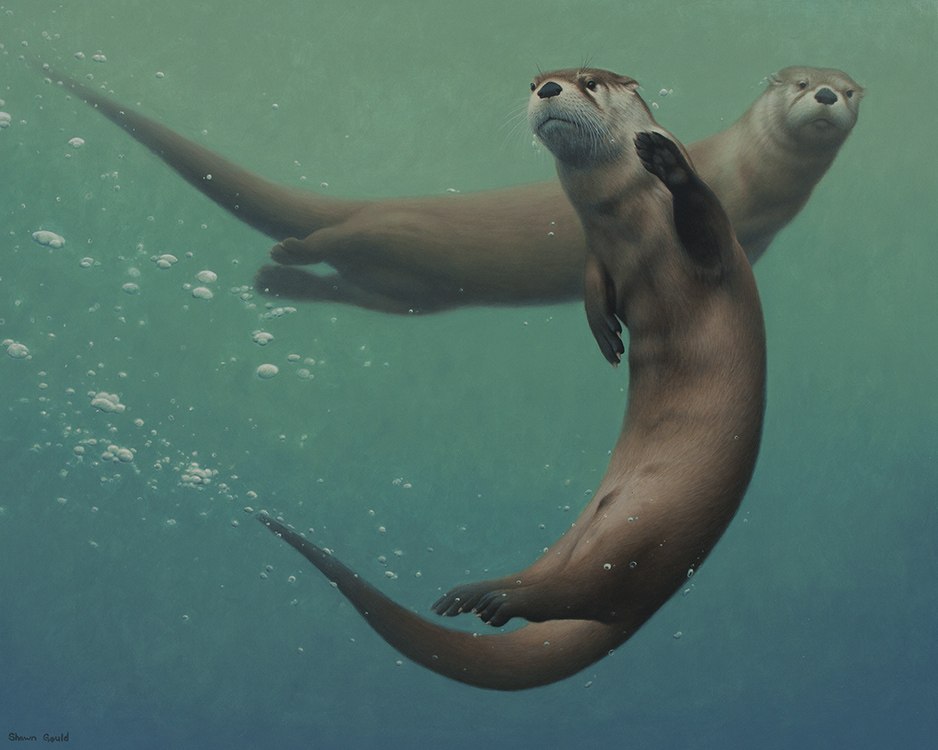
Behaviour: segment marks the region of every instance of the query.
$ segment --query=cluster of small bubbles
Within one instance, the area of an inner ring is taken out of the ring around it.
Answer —
[[[11,115],[6,112],[0,111],[0,129],[5,129],[9,127],[11,123],[12,119]]]
[[[101,63],[106,62],[106,57],[100,50],[91,57],[93,61]]]
[[[10,339],[7,339],[2,342],[2,346],[6,349],[7,355],[14,359],[21,359],[29,357],[29,352],[27,347],[20,343]]]
[[[179,484],[192,487],[201,487],[210,484],[214,478],[219,473],[216,469],[201,468],[197,462],[190,462],[182,471]]]
[[[134,459],[134,450],[117,446],[112,444],[108,446],[101,456],[102,461],[117,463],[131,463]]]
[[[165,523],[167,525],[165,526],[174,527],[177,523],[175,519],[167,519]]]
[[[88,394],[92,399],[91,404],[94,408],[106,413],[121,413],[125,411],[125,405],[120,403],[119,395],[115,394],[109,394],[103,391],[95,393],[93,391]]]
[[[73,137],[68,141],[68,145],[74,149],[77,149],[84,145],[85,141],[79,137]]]
[[[676,639],[680,639],[682,636],[682,631],[678,631],[673,634],[673,638]]]
[[[158,268],[167,269],[178,262],[178,258],[171,254],[163,254],[159,256],[152,256],[151,260],[155,263]]]
[[[261,379],[270,379],[278,375],[279,369],[275,364],[266,363],[259,366],[256,371],[257,377]]]
[[[394,486],[399,486],[406,489],[412,489],[412,483],[408,482],[404,482],[403,478],[398,477],[391,481]]]
[[[629,564],[630,569],[633,569],[637,567],[637,562],[635,561],[631,561]]]
[[[308,380],[313,378],[314,376],[308,369],[304,368],[299,368],[296,372],[297,377],[302,380]]]
[[[61,236],[53,232],[45,230],[39,230],[31,234],[33,240],[39,244],[56,249],[63,247],[65,244],[65,239]]]
[[[389,571],[385,571],[385,576],[390,579],[395,580],[399,579],[398,578],[397,574],[393,573],[392,571],[388,570]]]
[[[128,282],[122,285],[122,290],[126,293],[130,295],[136,294],[139,290],[139,285],[132,282]]]
[[[285,307],[275,307],[269,306],[269,310],[259,315],[260,319],[265,320],[277,319],[278,318],[283,317],[288,314],[294,313],[298,310],[294,307],[287,306]]]
[[[196,275],[199,281],[204,284],[209,284],[214,283],[217,279],[217,274],[210,270],[202,270]]]
[[[274,336],[268,332],[261,330],[255,330],[252,335],[254,343],[258,344],[260,346],[265,346],[274,340]]]
[[[95,264],[94,258],[88,257],[84,257],[79,262],[79,266],[82,268],[89,268]]]
[[[212,299],[213,293],[208,288],[203,286],[192,288],[191,293],[194,298],[199,299],[207,300]]]

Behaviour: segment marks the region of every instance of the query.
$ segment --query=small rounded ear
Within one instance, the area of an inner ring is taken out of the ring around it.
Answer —
[[[866,92],[866,88],[858,84],[855,90],[855,91],[859,98],[863,98],[865,96]]]
[[[782,84],[783,80],[779,73],[778,72],[770,74],[767,78],[769,85],[777,85]]]
[[[640,86],[639,82],[631,78],[626,76],[622,76],[621,82],[623,86],[632,91],[636,91]]]

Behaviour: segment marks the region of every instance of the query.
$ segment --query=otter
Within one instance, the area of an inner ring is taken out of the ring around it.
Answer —
[[[577,217],[556,180],[476,193],[373,201],[333,198],[310,191],[285,187],[262,178],[155,121],[43,65],[43,71],[128,132],[203,193],[244,222],[279,242],[269,253],[275,262],[259,269],[254,285],[261,291],[298,300],[339,302],[392,314],[438,312],[466,306],[552,304],[578,299],[582,292],[585,240]],[[840,70],[791,66],[769,77],[767,89],[731,128],[687,146],[693,165],[723,203],[751,262],[755,262],[782,228],[801,210],[854,126],[864,89]],[[335,273],[313,274],[298,265],[328,263]]]
[[[412,660],[447,677],[479,687],[502,690],[527,689],[569,677],[604,656],[633,635],[700,566],[734,516],[752,476],[761,438],[765,396],[765,334],[761,306],[752,270],[718,199],[691,167],[682,146],[656,122],[629,77],[589,68],[540,74],[533,82],[528,119],[537,136],[554,155],[561,183],[584,228],[587,248],[584,294],[589,324],[605,358],[616,365],[624,351],[620,326],[628,327],[628,400],[622,430],[599,488],[571,528],[526,570],[500,578],[456,586],[431,606],[438,615],[474,614],[496,628],[518,617],[529,623],[509,633],[477,635],[442,628],[394,603],[334,558],[280,522],[263,513],[256,517],[300,552],[340,590],[384,639]]]

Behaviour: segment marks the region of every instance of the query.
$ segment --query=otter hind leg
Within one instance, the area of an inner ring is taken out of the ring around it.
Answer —
[[[705,266],[719,265],[725,258],[725,254],[733,245],[733,231],[725,211],[713,192],[694,171],[676,143],[660,133],[654,132],[641,132],[635,138],[636,151],[646,170],[659,178],[672,194],[674,221],[678,237],[688,255],[695,261]]]

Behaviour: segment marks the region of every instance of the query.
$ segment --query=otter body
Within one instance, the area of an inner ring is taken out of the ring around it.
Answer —
[[[432,605],[437,614],[453,616],[470,612],[496,627],[518,616],[530,623],[511,633],[473,635],[439,627],[393,603],[328,554],[268,515],[258,518],[298,550],[338,586],[381,636],[411,659],[447,677],[488,689],[515,690],[546,684],[571,675],[599,659],[633,635],[702,563],[736,512],[752,474],[761,437],[765,384],[765,337],[759,298],[749,264],[716,197],[692,170],[680,146],[654,120],[631,79],[604,71],[582,69],[544,74],[534,80],[528,118],[536,134],[555,155],[562,184],[583,225],[588,246],[584,290],[588,321],[604,356],[615,365],[623,352],[621,324],[629,326],[629,395],[623,427],[602,484],[570,530],[528,568],[516,574],[456,587]]]

